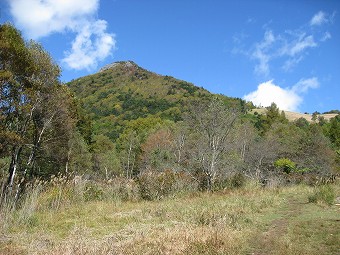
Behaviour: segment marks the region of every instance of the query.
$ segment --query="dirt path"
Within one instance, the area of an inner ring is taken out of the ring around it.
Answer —
[[[285,207],[284,206],[280,212],[282,216],[278,219],[272,221],[269,226],[265,232],[261,232],[254,238],[253,243],[254,243],[251,255],[271,255],[277,253],[277,249],[281,242],[282,245],[284,235],[287,233],[287,230],[290,220],[300,214],[303,203],[295,198],[291,197],[287,199]]]

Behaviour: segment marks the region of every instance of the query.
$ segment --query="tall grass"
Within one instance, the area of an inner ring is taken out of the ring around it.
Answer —
[[[165,196],[162,200],[154,201],[146,201],[141,199],[141,189],[132,180],[117,179],[106,182],[95,182],[80,180],[76,183],[72,180],[62,177],[55,177],[48,183],[38,182],[31,186],[31,190],[22,198],[20,206],[16,210],[7,212],[6,218],[1,218],[1,232],[17,240],[13,243],[4,243],[4,247],[11,247],[6,252],[23,249],[23,253],[36,254],[81,254],[199,254],[210,249],[220,253],[239,254],[240,249],[249,237],[248,227],[252,225],[255,219],[254,214],[274,204],[276,195],[263,195],[264,190],[257,188],[251,191],[250,187],[239,190],[208,193],[195,191],[177,196]],[[5,251],[0,249],[0,254]]]
[[[326,185],[316,186],[314,189],[313,193],[308,197],[309,202],[314,203],[324,203],[328,205],[332,205],[334,203],[336,196],[334,187],[328,184]]]
[[[292,197],[307,200],[313,189],[306,186],[295,186],[287,188],[264,188],[256,182],[246,181],[239,189],[231,188],[213,192],[198,192],[198,188],[189,187],[185,193],[175,193],[172,188],[182,183],[171,176],[155,176],[157,183],[149,182],[141,184],[149,188],[149,192],[163,195],[149,200],[142,199],[144,190],[140,188],[141,182],[118,178],[107,181],[94,181],[58,176],[53,178],[48,182],[35,182],[28,186],[26,194],[20,201],[16,208],[10,206],[0,208],[0,254],[53,254],[57,255],[76,254],[217,254],[250,254],[254,243],[259,237],[259,231],[265,228],[274,219],[282,216],[281,210],[286,210],[287,199]],[[282,235],[282,242],[277,241],[274,254],[282,254],[286,252],[299,253],[305,245],[312,255],[316,249],[308,244],[307,238],[300,238],[304,244],[295,243],[296,235],[305,234],[301,229],[306,227],[306,222],[296,222],[293,226],[299,226]],[[314,207],[319,205],[307,204]]]

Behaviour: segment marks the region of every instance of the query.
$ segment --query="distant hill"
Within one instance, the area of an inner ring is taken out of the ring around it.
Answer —
[[[110,64],[101,68],[99,72],[94,74],[79,78],[66,84],[81,101],[83,107],[93,120],[95,133],[105,134],[114,141],[123,131],[128,122],[140,118],[157,118],[164,120],[179,121],[182,117],[182,113],[186,111],[188,104],[194,100],[203,100],[212,96],[213,94],[202,88],[198,87],[191,83],[168,76],[160,75],[142,68],[132,61],[123,61]],[[227,97],[220,95],[215,95],[222,98],[229,106],[241,108],[244,107],[245,102],[240,99]]]
[[[296,112],[288,111],[284,111],[285,113],[286,118],[290,121],[294,121],[300,118],[305,118],[307,121],[312,122],[312,119],[313,115],[311,114],[300,113]],[[335,113],[325,113],[323,114],[317,114],[317,117],[324,117],[325,120],[329,120],[339,114]],[[252,110],[252,114],[256,112],[260,114],[264,114],[266,112],[266,108],[257,108]]]

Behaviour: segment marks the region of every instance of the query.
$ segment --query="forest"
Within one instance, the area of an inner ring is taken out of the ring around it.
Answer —
[[[0,184],[1,188],[0,205],[0,216],[10,215],[26,206],[28,196],[39,187],[39,192],[46,192],[42,202],[58,210],[65,204],[72,203],[78,199],[85,201],[101,201],[113,197],[128,201],[158,201],[181,194],[195,193],[208,194],[241,188],[252,182],[263,188],[291,187],[298,184],[314,187],[318,185],[335,183],[340,171],[340,115],[326,121],[320,113],[310,122],[302,118],[289,122],[284,113],[274,103],[262,114],[257,113],[254,105],[241,99],[213,94],[190,83],[147,71],[131,61],[119,62],[95,74],[80,78],[64,84],[60,81],[61,69],[42,46],[38,42],[24,40],[20,32],[10,24],[2,24],[0,28]],[[77,183],[82,183],[81,191],[77,190]],[[339,113],[338,109],[330,112]]]

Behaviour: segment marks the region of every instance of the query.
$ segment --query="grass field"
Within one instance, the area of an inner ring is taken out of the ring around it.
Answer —
[[[141,200],[131,201],[110,200],[66,203],[60,206],[47,207],[40,204],[47,195],[43,193],[31,194],[23,208],[10,214],[2,213],[0,233],[0,254],[50,254],[54,255],[81,254],[247,254],[340,254],[340,221],[339,206],[315,199],[316,188],[305,186],[297,186],[273,189],[265,189],[249,183],[245,188],[211,193],[192,193],[157,201],[145,201]],[[340,188],[334,184],[331,188],[333,198],[339,195]]]

